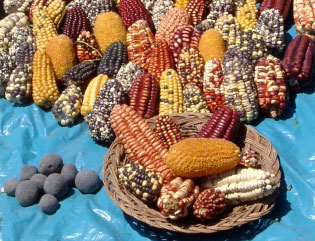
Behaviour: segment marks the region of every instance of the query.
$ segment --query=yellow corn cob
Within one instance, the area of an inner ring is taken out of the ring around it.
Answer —
[[[256,6],[256,0],[247,0],[245,5],[239,8],[238,9],[236,15],[237,20],[239,23],[242,31],[248,28],[255,28],[255,27],[257,24],[257,16],[258,10]]]
[[[32,80],[33,90],[32,94],[35,104],[47,108],[51,108],[54,103],[55,103],[57,99],[59,94],[50,58],[46,55],[45,51],[39,49],[35,53],[33,59],[33,78]]]
[[[85,92],[83,101],[81,109],[81,113],[82,115],[88,123],[88,117],[87,119],[88,114],[92,111],[97,97],[102,87],[108,80],[108,76],[106,75],[101,74],[99,75],[93,79],[92,79],[87,88]]]
[[[47,7],[47,11],[50,17],[53,21],[57,29],[59,28],[64,17],[66,13],[66,5],[65,1],[59,0],[55,0]]]
[[[159,115],[168,115],[176,113],[183,113],[183,92],[181,80],[175,70],[171,69],[167,69],[162,73],[160,81],[160,100]]]
[[[190,1],[191,0],[175,0],[175,6],[176,8],[180,8],[185,9]]]
[[[45,49],[46,46],[50,40],[58,34],[55,26],[53,22],[48,13],[47,9],[41,6],[37,6],[34,11],[33,22],[34,26],[33,28],[33,32],[35,37],[36,47],[38,49]]]

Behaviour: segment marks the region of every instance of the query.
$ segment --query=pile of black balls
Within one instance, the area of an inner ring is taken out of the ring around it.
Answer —
[[[16,178],[9,178],[4,184],[4,190],[7,195],[13,197],[15,196],[20,205],[24,207],[31,206],[39,201],[39,203],[41,210],[48,214],[54,214],[60,205],[59,202],[67,197],[67,195],[72,187],[76,187],[81,193],[88,194],[96,193],[101,188],[101,182],[97,172],[90,170],[85,170],[78,172],[76,167],[72,164],[63,164],[62,158],[56,154],[47,154],[40,161],[38,171],[35,166],[29,165],[25,165],[20,172],[20,181]]]

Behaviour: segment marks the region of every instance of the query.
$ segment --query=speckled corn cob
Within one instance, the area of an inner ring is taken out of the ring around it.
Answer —
[[[167,115],[179,113],[183,113],[184,112],[183,103],[183,93],[182,84],[180,78],[176,72],[176,71],[171,69],[167,69],[162,73],[160,83],[160,96],[159,115]]]
[[[104,74],[108,75],[109,78],[116,76],[119,70],[122,65],[127,63],[128,62],[126,45],[125,45],[121,42],[115,42],[108,47],[100,62],[98,66],[97,73],[98,74]]]
[[[164,40],[156,39],[156,40],[153,45],[151,55],[149,61],[148,73],[152,74],[153,76],[157,78],[159,84],[161,73],[167,69],[172,68],[174,66],[172,54],[167,42]]]
[[[258,167],[258,162],[257,157],[258,159],[258,154],[254,151],[243,151],[241,154],[239,166],[256,168]]]
[[[254,69],[252,64],[250,60],[238,49],[234,49],[226,52],[223,64],[224,80],[225,104],[238,112],[240,116],[241,121],[251,122],[253,120],[258,116],[258,103],[256,90],[254,80]]]
[[[205,4],[204,0],[191,0],[187,6],[186,10],[189,15],[191,20],[191,24],[194,26],[195,26],[201,22],[202,20],[203,15],[205,10]]]
[[[51,108],[57,99],[59,94],[55,78],[51,61],[48,55],[42,50],[38,49],[34,54],[33,63],[33,77],[32,82],[33,90],[32,94],[34,102],[37,105],[46,108]],[[34,19],[36,18],[36,12],[35,10]]]
[[[88,114],[92,111],[97,97],[103,85],[108,81],[108,77],[107,75],[103,75],[101,74],[91,80],[84,94],[84,97],[81,109],[81,114],[88,123]]]
[[[67,13],[63,27],[63,34],[67,35],[69,37],[75,42],[82,31],[88,31],[91,29],[90,28],[87,17],[81,7],[74,7]]]
[[[45,49],[46,46],[50,40],[58,34],[55,26],[46,9],[40,6],[37,6],[34,11],[33,22],[34,26],[33,27],[33,33],[35,37],[36,44],[36,48],[41,50]]]
[[[152,20],[156,30],[157,28],[158,30],[160,23],[160,22],[167,12],[174,7],[174,2],[171,0],[158,0],[154,2],[154,3],[152,11]]]
[[[145,120],[139,115],[130,107],[126,105],[116,105],[113,109],[112,113],[110,117],[111,123],[116,135],[119,139],[123,145],[127,154],[131,161],[131,162],[139,164],[155,172],[162,177],[163,177],[164,181],[169,181],[173,179],[174,175],[167,166],[164,160],[168,152],[163,143],[157,135],[151,128]]]
[[[145,73],[139,66],[130,62],[127,64],[122,66],[118,72],[115,79],[121,84],[126,94],[127,93],[128,93],[133,84],[137,77]]]
[[[246,0],[246,4],[238,8],[236,13],[236,17],[240,25],[241,30],[245,30],[249,28],[255,28],[257,23],[257,18],[258,10],[256,6],[256,0]]]
[[[265,0],[260,4],[259,11],[260,9],[260,13],[267,9],[277,9],[283,18],[284,21],[286,21],[287,17],[290,7],[292,0]]]
[[[45,7],[45,8],[49,6],[49,4],[53,2],[53,0],[34,0],[30,8],[29,14],[29,18],[31,22],[34,22],[33,19],[34,12],[37,6],[38,7]]]
[[[270,55],[265,58],[261,58],[256,65],[255,70],[255,81],[257,89],[258,95],[258,99],[260,108],[269,116],[276,118],[280,116],[283,112],[286,107],[289,98],[286,85],[284,81],[284,72],[281,67],[279,59]]]
[[[76,65],[70,69],[63,75],[62,80],[63,84],[67,87],[71,85],[74,85],[79,87],[83,90],[86,88],[91,79],[95,76],[97,68],[97,66],[94,62],[88,61],[84,62],[82,62]]]
[[[202,90],[202,83],[204,68],[204,63],[203,59],[200,54],[199,50],[195,47],[185,46],[182,50],[179,57],[177,71],[181,79],[181,81],[184,86],[189,83],[196,83]]]
[[[92,111],[88,116],[89,122],[89,131],[90,135],[95,141],[100,142],[110,143],[114,139],[115,135],[113,130],[111,126],[110,117],[112,110],[115,105],[119,105],[125,102],[125,94],[121,85],[117,80],[110,79],[103,85],[98,95]]]
[[[47,11],[50,17],[58,30],[60,27],[64,17],[66,14],[66,5],[65,1],[61,0],[56,0],[52,1],[47,8]]]
[[[79,35],[75,43],[77,58],[80,62],[91,60],[100,60],[102,57],[102,55],[98,48],[97,43],[95,37],[91,32],[87,31],[82,31]]]
[[[127,45],[128,57],[129,61],[141,67],[141,68],[148,69],[148,59],[149,59],[154,41],[154,36],[148,25],[146,21],[142,20],[138,20],[129,27],[127,33]]]
[[[282,67],[285,71],[287,82],[289,86],[293,91],[298,92],[309,85],[311,82],[310,74],[311,72],[313,51],[314,49],[314,43],[308,36],[304,35],[299,35],[291,41],[286,49],[284,57],[282,61]]]
[[[61,94],[57,100],[52,108],[52,112],[54,116],[55,119],[63,126],[69,126],[73,125],[75,121],[78,117],[79,116],[83,98],[82,93],[80,87],[78,87],[74,85],[71,85],[65,89]]]
[[[194,83],[190,83],[186,85],[183,90],[184,102],[184,112],[194,112],[205,113],[209,113],[209,110],[207,105],[202,95],[202,93],[199,87]]]
[[[175,66],[177,69],[179,56],[184,46],[198,47],[200,39],[200,32],[193,27],[194,26],[189,25],[189,26],[184,27],[177,30],[174,35],[170,43],[170,48],[173,54]]]
[[[15,65],[13,60],[12,60],[8,54],[3,51],[1,51],[0,54],[0,67],[1,65],[0,72],[0,97],[4,96],[6,87],[8,82],[9,82],[10,75],[14,69]]]
[[[199,132],[197,136],[199,138],[220,138],[231,141],[235,141],[238,135],[239,130],[240,126],[240,118],[237,112],[230,108],[226,106],[223,106],[215,112],[203,126]]]
[[[155,35],[156,39],[162,39],[166,40],[168,44],[169,44],[173,37],[173,36],[177,29],[187,26],[190,22],[190,18],[186,11],[182,9],[176,8],[171,8],[162,19]]]
[[[225,105],[224,91],[223,78],[223,73],[221,65],[221,62],[217,59],[211,59],[206,62],[205,67],[203,79],[203,96],[207,104],[210,111],[210,112],[214,113],[217,109]]]
[[[315,36],[314,38],[315,24],[315,5],[314,0],[293,0],[293,12],[294,20],[297,32],[300,34],[305,34],[310,36],[313,40],[314,42]]]
[[[283,49],[285,45],[284,40],[284,22],[282,16],[280,15],[278,10],[274,9],[269,9],[271,10],[266,10],[262,12],[259,18],[258,23],[256,27],[257,32],[261,35],[267,47],[272,50],[276,52],[282,52]]]
[[[191,0],[175,0],[175,8],[180,8],[185,9],[186,8],[188,4]]]
[[[229,13],[234,14],[235,10],[235,2],[234,4],[233,0],[215,0],[209,5],[210,10],[209,14],[207,16],[207,21],[208,21],[210,25],[209,28],[213,28],[215,23],[219,17],[220,18],[224,13]]]
[[[141,0],[141,1],[146,9],[151,16],[152,14],[153,6],[156,1],[157,0]]]
[[[156,201],[160,193],[161,188],[163,183],[163,179],[154,172],[140,165],[130,163],[125,166],[118,169],[118,174],[119,182],[125,186],[130,192],[140,199],[145,202],[152,202]]]
[[[25,13],[28,12],[33,1],[34,0],[5,0],[1,3],[3,3],[3,8],[6,14],[10,14],[16,12],[21,12]]]
[[[180,128],[175,122],[169,115],[161,115],[156,119],[155,124],[155,128],[154,130],[158,135],[168,149],[174,144],[183,139],[184,139],[184,137],[180,129]]]
[[[15,61],[17,66],[20,65],[31,64],[33,60],[33,58],[35,51],[36,50],[34,45],[31,43],[23,43],[23,45],[22,45],[17,49],[16,53],[16,57]]]
[[[232,205],[238,204],[243,202],[256,200],[270,195],[277,190],[277,185],[275,179],[275,175],[260,169],[246,168],[237,168],[230,171],[212,177],[208,177],[202,180],[201,188],[215,188],[215,190],[219,190],[225,193],[225,197],[227,204]]]
[[[143,74],[138,77],[133,84],[129,92],[129,106],[135,109],[138,114],[147,119],[148,119],[154,116],[158,113],[158,105],[159,91],[158,84],[156,80],[152,75],[148,74]]]
[[[6,36],[14,27],[18,28],[19,27],[26,26],[29,24],[28,17],[23,13],[19,12],[17,13],[13,13],[7,16],[0,21],[0,44]]]

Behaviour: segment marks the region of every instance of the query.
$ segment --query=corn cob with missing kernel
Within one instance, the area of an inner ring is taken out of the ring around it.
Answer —
[[[193,83],[190,83],[186,85],[183,90],[184,102],[184,112],[194,112],[205,113],[209,113],[209,110],[207,104],[204,99],[200,88],[199,88],[197,84]]]
[[[245,30],[249,28],[255,28],[257,23],[257,18],[258,10],[256,7],[256,0],[246,0],[246,4],[240,7],[238,7],[236,14],[237,21],[239,22],[241,30]]]
[[[54,0],[48,5],[47,10],[47,11],[50,17],[55,25],[57,29],[59,29],[63,20],[63,19],[66,14],[66,5],[65,1],[61,0]]]

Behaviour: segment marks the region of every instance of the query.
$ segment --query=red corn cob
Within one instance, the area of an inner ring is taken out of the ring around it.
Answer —
[[[193,26],[195,26],[200,23],[201,23],[205,8],[205,4],[203,0],[191,0],[188,4],[186,10],[187,12],[190,16],[191,22]]]
[[[81,32],[76,41],[75,44],[76,49],[77,57],[80,62],[90,60],[100,60],[102,57],[102,55],[98,48],[95,36],[91,33],[88,31],[84,31],[82,32]]]
[[[278,9],[280,14],[282,15],[284,21],[286,20],[290,7],[292,0],[265,0],[260,4],[259,11],[260,9],[260,13],[266,9],[270,9],[275,8],[273,9]]]

